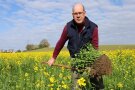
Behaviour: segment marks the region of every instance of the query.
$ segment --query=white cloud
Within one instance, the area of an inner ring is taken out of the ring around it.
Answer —
[[[24,49],[26,44],[29,43],[37,43],[44,38],[48,39],[52,45],[53,46],[54,46],[59,38],[60,35],[64,26],[68,21],[72,19],[72,14],[71,16],[72,9],[72,5],[79,0],[57,0],[59,1],[52,0],[54,1],[46,0],[16,0],[11,2],[11,0],[7,0],[5,1],[0,1],[0,7],[2,7],[0,15],[1,19],[0,17],[1,22],[6,22],[11,25],[10,29],[9,29],[0,33],[0,44],[1,42],[0,48],[13,48],[20,49],[18,48]],[[113,4],[108,0],[80,0],[84,5],[86,9],[88,17],[90,17],[90,19],[98,24],[99,28],[100,44],[109,44],[130,43],[135,43],[131,38],[135,38],[133,34],[135,34],[135,31],[133,31],[135,22],[135,10],[134,12],[135,6],[135,1],[133,0],[123,0],[121,6]],[[14,10],[13,5],[15,5],[19,7],[20,8]],[[122,40],[124,35],[125,41]],[[7,46],[5,45],[10,45],[11,46]],[[5,41],[4,43],[2,42]]]

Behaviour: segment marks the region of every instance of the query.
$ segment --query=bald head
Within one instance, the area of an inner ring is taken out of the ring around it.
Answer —
[[[74,21],[78,24],[83,24],[85,19],[86,14],[84,6],[80,3],[76,3],[73,7],[72,10],[72,14]]]
[[[80,10],[85,11],[85,9],[82,3],[77,3],[73,5],[72,12],[76,12],[76,10]]]

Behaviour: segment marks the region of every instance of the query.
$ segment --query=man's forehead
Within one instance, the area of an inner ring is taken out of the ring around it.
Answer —
[[[73,12],[83,12],[83,7],[81,6],[76,6],[73,8]]]
[[[77,11],[81,12],[84,11],[84,8],[82,4],[78,3],[79,4],[75,4],[73,7],[73,12],[79,12]]]

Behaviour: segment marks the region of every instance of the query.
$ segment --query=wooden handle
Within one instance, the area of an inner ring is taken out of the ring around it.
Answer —
[[[54,64],[51,66],[63,67],[67,69],[73,69],[69,66],[60,64]],[[42,64],[48,64],[48,62],[42,62]]]

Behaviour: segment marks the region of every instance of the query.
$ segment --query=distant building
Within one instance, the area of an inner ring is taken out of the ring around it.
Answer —
[[[13,53],[14,51],[14,49],[5,50],[1,49],[0,48],[0,52],[3,53]]]
[[[9,53],[13,53],[15,51],[13,49],[9,49],[8,52]]]
[[[0,48],[0,52],[3,52],[5,50],[1,49]]]

